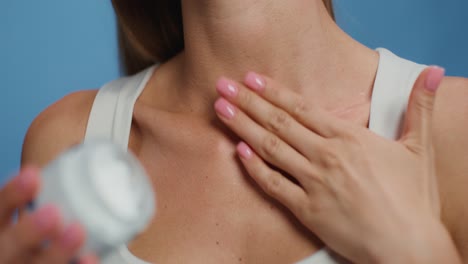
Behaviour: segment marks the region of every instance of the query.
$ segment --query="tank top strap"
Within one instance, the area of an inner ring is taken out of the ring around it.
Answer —
[[[386,138],[393,139],[397,139],[400,135],[402,128],[403,120],[409,100],[410,94],[415,83],[420,74],[427,66],[415,63],[397,56],[386,49],[381,48],[377,49],[380,55],[379,64],[372,94],[370,112],[369,129]]]
[[[111,140],[127,151],[133,115],[134,104],[146,85],[154,70],[158,66],[153,66],[133,76],[118,79],[107,84],[100,88],[95,98],[89,117],[84,140],[87,141],[91,139],[104,139]]]

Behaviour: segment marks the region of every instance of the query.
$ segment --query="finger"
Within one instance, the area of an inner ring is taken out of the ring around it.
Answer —
[[[266,194],[275,199],[288,208],[295,214],[300,210],[301,205],[306,204],[303,202],[307,197],[307,196],[303,189],[289,180],[283,175],[276,171],[271,169],[268,165],[263,162],[246,143],[242,142],[237,146],[237,151],[244,166],[249,174]]]
[[[98,264],[99,262],[98,257],[94,255],[88,255],[81,257],[78,261],[79,264]]]
[[[244,84],[257,93],[266,100],[286,111],[298,121],[309,129],[324,137],[333,137],[341,135],[342,132],[347,130],[343,127],[344,121],[334,116],[320,107],[314,105],[305,101],[303,97],[289,90],[284,86],[265,76],[253,72],[249,72],[244,79]]]
[[[404,125],[403,133],[401,139],[405,144],[408,147],[417,152],[423,151],[430,145],[432,128],[432,116],[435,100],[435,94],[445,74],[445,70],[439,67],[431,66],[421,73],[413,88],[410,98]]]
[[[66,228],[61,234],[51,241],[50,245],[44,250],[34,257],[39,263],[68,263],[77,255],[79,250],[83,244],[85,240],[85,233],[83,228],[77,223],[73,223]]]
[[[317,153],[316,146],[320,145],[325,143],[323,138],[305,127],[294,119],[290,114],[265,100],[255,93],[231,80],[225,78],[221,78],[216,85],[218,92],[224,97],[238,107],[255,121],[268,130],[279,137],[295,149],[311,160],[311,156]]]
[[[36,250],[41,247],[43,242],[57,235],[60,230],[60,216],[57,208],[50,206],[45,206],[37,211],[24,217],[16,224],[3,232],[0,237],[0,248],[2,249],[2,253],[0,256],[0,263],[13,263],[17,258],[21,258],[30,253],[30,251]]]
[[[35,168],[25,168],[20,171],[20,173],[15,177],[0,190],[0,232],[6,228],[11,224],[12,217],[16,209],[24,207],[29,201],[33,200],[39,188],[39,170]]]
[[[216,101],[215,106],[216,111],[219,117],[230,129],[251,146],[252,146],[261,157],[271,164],[287,172],[302,184],[303,184],[302,180],[308,172],[310,165],[309,161],[290,146],[283,141],[278,137],[265,129],[256,123],[248,116],[222,97]]]

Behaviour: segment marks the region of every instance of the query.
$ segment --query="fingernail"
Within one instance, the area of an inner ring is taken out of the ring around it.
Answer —
[[[217,83],[216,87],[218,92],[222,95],[229,98],[233,98],[237,96],[238,92],[238,89],[236,85],[231,81],[225,78],[221,78]]]
[[[46,231],[53,227],[57,222],[58,216],[58,211],[55,207],[51,205],[48,205],[41,208],[34,214],[33,219],[34,222],[37,227],[40,231]]]
[[[445,74],[445,69],[437,66],[431,66],[428,75],[426,79],[425,88],[430,91],[434,92],[438,89],[443,78]]]
[[[260,76],[260,75],[253,72],[248,72],[246,76],[244,81],[247,86],[252,89],[256,91],[262,91],[264,90],[266,86],[266,82],[264,78]]]
[[[66,249],[71,250],[77,247],[78,243],[80,243],[80,241],[82,234],[81,227],[77,224],[71,224],[71,225],[67,227],[64,231],[60,240],[60,243],[62,247]]]
[[[246,143],[242,142],[238,144],[237,149],[238,153],[245,159],[251,159],[253,155],[253,153],[251,149]]]
[[[21,191],[26,191],[31,189],[34,184],[35,179],[36,175],[35,176],[36,172],[34,170],[30,169],[25,169],[21,171],[16,180],[16,185],[18,190]]]
[[[98,263],[97,258],[96,256],[92,255],[87,255],[89,256],[80,257],[80,260],[77,262],[75,263],[86,264],[94,264]]]
[[[219,114],[228,119],[232,119],[235,115],[236,114],[235,107],[226,100],[223,98],[219,98],[215,103],[215,109]]]

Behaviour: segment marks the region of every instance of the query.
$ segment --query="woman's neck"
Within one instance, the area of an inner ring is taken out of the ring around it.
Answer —
[[[282,0],[238,0],[234,1],[224,0],[182,0],[184,26],[185,50],[179,57],[180,71],[178,97],[183,98],[194,108],[212,107],[210,103],[216,99],[215,82],[221,75],[241,81],[246,72],[252,70],[269,76],[301,94],[312,103],[317,103],[331,111],[368,101],[378,60],[376,53],[359,44],[342,32],[329,16],[321,1],[299,0],[286,1]]]

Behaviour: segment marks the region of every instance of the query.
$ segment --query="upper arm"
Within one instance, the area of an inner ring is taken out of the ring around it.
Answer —
[[[82,141],[85,133],[88,117],[96,94],[95,90],[75,92],[66,96],[50,106],[37,116],[30,126],[26,134],[23,145],[21,161],[22,166],[31,165],[41,167],[45,165],[66,149]]]
[[[433,126],[434,146],[436,162],[436,166],[442,205],[442,219],[449,230],[465,262],[468,262],[468,79],[461,78],[447,77],[443,82],[438,91],[434,112]]]

